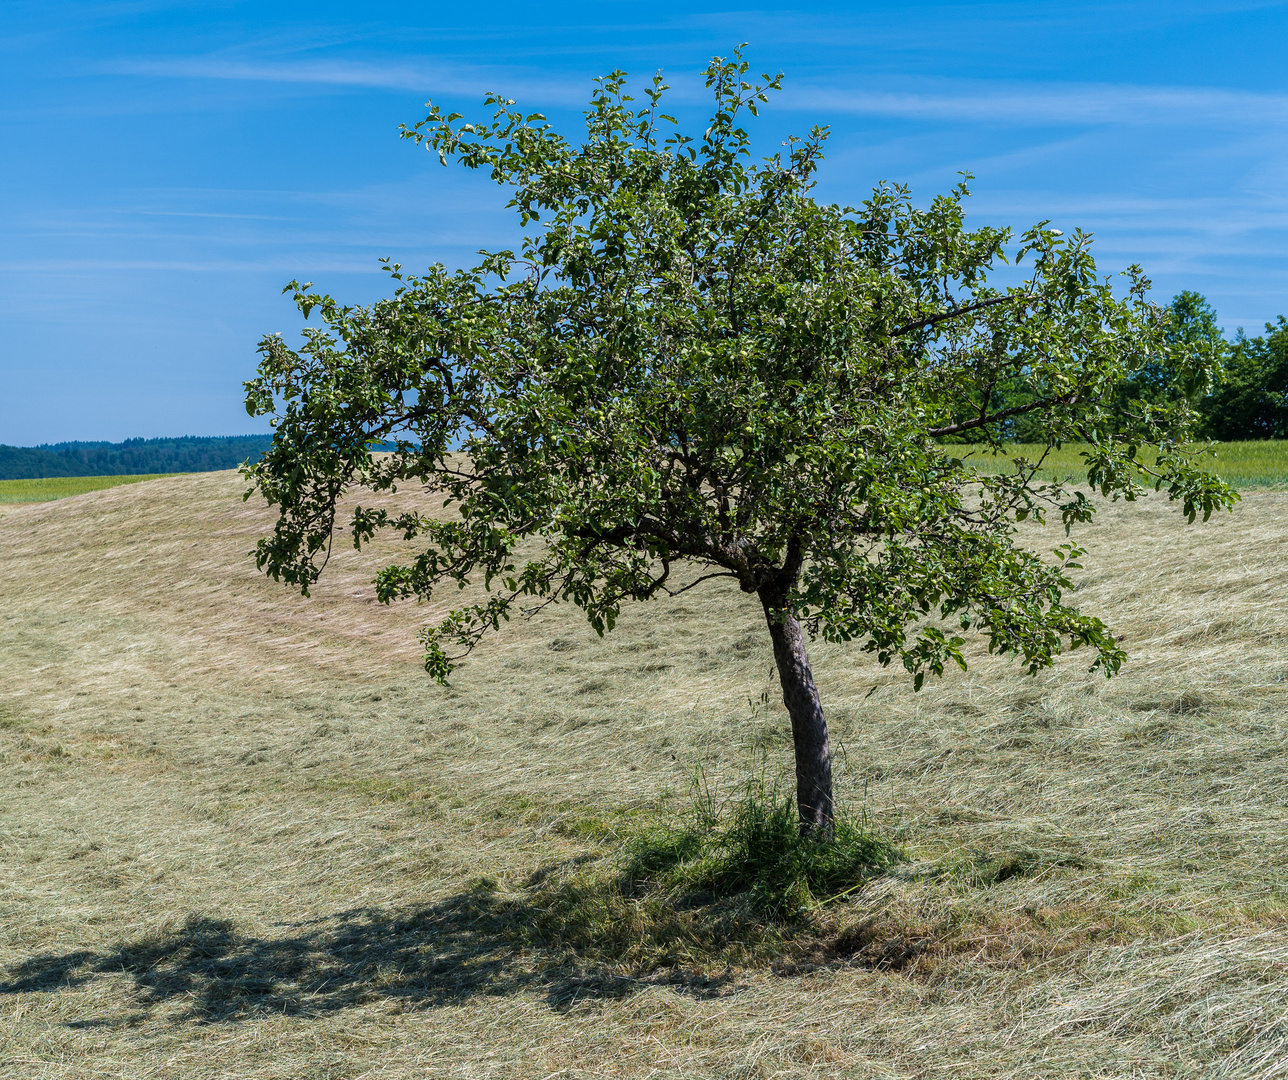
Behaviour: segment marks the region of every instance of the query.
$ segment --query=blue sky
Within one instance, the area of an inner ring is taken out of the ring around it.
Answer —
[[[704,103],[700,73],[708,57],[744,41],[756,69],[786,72],[786,84],[755,130],[768,153],[785,136],[819,122],[833,128],[822,196],[856,203],[881,179],[908,182],[924,200],[973,171],[972,222],[1023,226],[1042,219],[1095,232],[1102,270],[1142,263],[1162,302],[1184,287],[1207,294],[1230,333],[1288,312],[1288,2],[880,3],[770,5],[326,3],[0,1],[0,444],[262,431],[242,410],[241,382],[254,371],[256,342],[267,332],[295,333],[300,321],[280,290],[294,276],[355,302],[373,300],[386,285],[376,260],[387,255],[409,267],[467,261],[476,249],[515,242],[501,192],[480,176],[449,170],[396,136],[399,123],[415,123],[429,97],[470,115],[488,90],[499,90],[573,130],[591,78],[619,66],[643,77],[664,69],[680,116],[699,124]]]

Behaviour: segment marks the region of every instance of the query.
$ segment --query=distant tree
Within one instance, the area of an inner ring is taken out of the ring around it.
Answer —
[[[1063,603],[1080,549],[1064,542],[1049,561],[1015,539],[1016,521],[1053,509],[1067,527],[1093,516],[1086,496],[1035,482],[1036,462],[997,476],[940,439],[960,434],[998,446],[1009,420],[1040,413],[1045,441],[1089,440],[1088,479],[1106,495],[1137,497],[1142,475],[1205,518],[1237,497],[1175,447],[1191,413],[1165,405],[1122,419],[1116,388],[1167,349],[1168,318],[1145,300],[1147,280],[1132,267],[1123,299],[1097,273],[1086,236],[1032,227],[1013,250],[1007,230],[963,227],[964,184],[919,210],[903,186],[882,185],[857,209],[820,204],[810,195],[827,132],[817,128],[777,156],[755,164],[741,116],[755,114],[782,76],[749,83],[738,55],[707,67],[716,111],[700,137],[684,136],[660,109],[660,76],[636,109],[618,71],[597,82],[579,143],[495,96],[492,120],[471,124],[436,107],[405,136],[502,184],[528,234],[519,253],[484,253],[476,268],[409,276],[392,266],[393,295],[368,307],[348,307],[295,282],[288,287],[304,317],[321,314],[300,348],[265,337],[258,377],[246,384],[249,413],[276,416],[273,448],[245,473],[280,512],[273,535],[258,543],[258,567],[306,593],[321,571],[335,531],[337,499],[355,485],[380,495],[412,483],[455,509],[446,517],[364,504],[348,524],[356,547],[389,528],[417,546],[375,578],[378,599],[429,598],[445,583],[486,585],[487,594],[424,631],[427,671],[442,681],[453,668],[444,646],[466,650],[524,606],[564,600],[582,607],[596,632],[611,630],[622,606],[727,577],[761,603],[793,732],[801,833],[824,839],[832,833],[833,791],[827,727],[806,650],[807,637],[859,641],[883,664],[900,660],[915,682],[964,662],[962,630],[981,630],[993,651],[1020,657],[1031,672],[1051,663],[1066,642],[1092,649],[1093,665],[1113,673],[1124,656],[1102,622]],[[997,289],[987,279],[1003,256],[1033,264],[1024,282]],[[1025,404],[996,407],[1002,384],[1022,388]],[[396,442],[392,456],[372,456],[374,441]],[[536,538],[540,549],[520,559],[518,546]]]
[[[1187,346],[1212,363],[1220,360],[1227,348],[1222,328],[1218,324],[1217,312],[1202,294],[1187,289],[1174,296],[1168,310],[1169,316],[1166,333],[1166,341],[1173,346]]]
[[[1200,404],[1202,419],[1201,433],[1206,437],[1225,441],[1288,438],[1288,321],[1281,315],[1276,323],[1265,323],[1265,336],[1248,338],[1240,328],[1226,361],[1223,378],[1213,391]]]
[[[1168,308],[1165,338],[1168,348],[1160,351],[1147,362],[1124,379],[1120,391],[1125,399],[1141,400],[1153,404],[1183,400],[1193,403],[1209,391],[1219,377],[1228,347],[1217,321],[1216,311],[1201,293],[1186,290],[1176,295]]]
[[[1164,312],[1166,327],[1164,335],[1165,347],[1156,350],[1138,367],[1126,373],[1117,388],[1118,409],[1130,429],[1143,410],[1165,406],[1173,413],[1188,407],[1201,411],[1204,395],[1210,393],[1222,378],[1229,347],[1217,322],[1216,311],[1201,293],[1184,291],[1175,296]],[[1040,443],[1045,441],[1045,417],[1041,410],[1017,415],[1002,426],[1008,441],[1020,443]],[[1023,377],[1010,380],[995,392],[996,406],[1005,408],[1030,402],[1034,394]]]

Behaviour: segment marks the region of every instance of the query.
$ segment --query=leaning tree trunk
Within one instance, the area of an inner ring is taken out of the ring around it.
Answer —
[[[760,597],[765,611],[784,700],[792,724],[797,784],[797,801],[802,835],[829,841],[834,833],[832,774],[827,726],[810,666],[800,624],[776,596],[762,593]]]

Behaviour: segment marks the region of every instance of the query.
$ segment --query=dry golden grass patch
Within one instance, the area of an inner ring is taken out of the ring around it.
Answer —
[[[415,632],[434,610],[376,605],[368,581],[383,554],[340,550],[309,601],[258,577],[246,553],[271,519],[227,472],[162,479],[0,512],[0,747],[7,793],[0,806],[0,1075],[20,1077],[971,1077],[1288,1076],[1288,495],[1251,493],[1232,516],[1189,527],[1161,499],[1112,506],[1081,536],[1090,551],[1078,601],[1122,631],[1132,661],[1113,682],[1087,675],[1079,653],[1034,680],[976,650],[971,670],[913,695],[903,679],[850,648],[818,643],[812,653],[834,733],[842,796],[906,849],[910,860],[803,926],[736,948],[739,911],[699,904],[675,912],[629,904],[611,890],[617,837],[681,797],[696,766],[720,792],[734,792],[762,753],[786,765],[791,755],[758,609],[735,590],[710,589],[628,612],[615,633],[599,641],[573,611],[549,611],[487,643],[440,689],[420,671]],[[572,889],[604,916],[555,906]],[[1063,535],[1033,528],[1033,542],[1053,546]]]

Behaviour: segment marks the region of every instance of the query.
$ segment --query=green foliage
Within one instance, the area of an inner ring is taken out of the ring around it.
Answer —
[[[767,785],[763,774],[750,782],[740,798],[727,807],[717,807],[701,780],[695,782],[690,808],[676,821],[644,830],[627,841],[627,888],[658,887],[673,893],[709,892],[714,898],[744,896],[757,910],[771,917],[793,918],[818,905],[846,897],[900,859],[899,850],[870,831],[865,819],[837,814],[834,838],[826,843],[801,834],[794,798],[775,784]]]
[[[1037,481],[1035,467],[990,473],[941,440],[960,435],[999,446],[1018,417],[1040,416],[1043,443],[1088,442],[1087,480],[1106,495],[1133,499],[1153,485],[1204,518],[1238,497],[1182,447],[1195,417],[1188,400],[1124,402],[1119,386],[1154,363],[1202,367],[1191,346],[1168,339],[1171,316],[1147,302],[1148,281],[1136,266],[1126,270],[1121,298],[1096,268],[1085,233],[1065,237],[1040,222],[1013,241],[1009,230],[964,227],[965,182],[920,209],[904,186],[883,184],[858,208],[818,203],[811,194],[828,133],[818,127],[774,157],[755,163],[743,118],[755,115],[782,77],[752,80],[738,55],[707,67],[715,111],[701,135],[684,135],[661,109],[666,86],[656,77],[638,107],[619,71],[596,83],[582,135],[571,140],[495,95],[491,120],[472,122],[436,107],[405,136],[498,182],[527,232],[520,252],[484,253],[475,268],[410,275],[390,265],[393,295],[368,307],[350,307],[296,282],[287,287],[309,325],[299,350],[275,335],[262,341],[259,375],[245,386],[251,415],[274,415],[274,446],[246,475],[281,514],[255,555],[263,571],[306,592],[326,564],[339,497],[354,485],[373,492],[348,523],[355,546],[390,528],[418,548],[376,577],[378,599],[433,598],[441,585],[485,584],[487,598],[458,608],[424,634],[427,670],[445,680],[454,658],[511,616],[556,601],[580,605],[596,632],[611,630],[622,604],[677,590],[672,567],[689,564],[688,583],[728,576],[773,612],[833,641],[858,640],[884,664],[900,661],[917,682],[963,661],[964,640],[927,622],[935,615],[986,635],[991,649],[1041,669],[1066,646],[1089,646],[1095,665],[1114,672],[1123,656],[1104,624],[1063,603],[1080,550],[1069,544],[1047,559],[1014,542],[1016,521],[1056,513],[1067,527],[1091,518],[1095,506],[1080,493]],[[380,496],[408,483],[425,489],[457,512],[448,518],[381,507]],[[1028,277],[1003,289],[989,282],[1000,263],[1025,264]]]
[[[1156,403],[1183,400],[1192,404],[1212,389],[1221,378],[1228,347],[1217,321],[1216,311],[1202,294],[1187,290],[1175,295],[1167,312],[1168,317],[1165,335],[1166,350],[1134,372],[1124,382],[1124,396]]]
[[[1163,342],[1138,364],[1126,370],[1116,389],[1117,408],[1131,428],[1143,414],[1168,412],[1188,426],[1193,426],[1200,400],[1220,382],[1229,348],[1216,321],[1216,312],[1201,294],[1183,290],[1160,314],[1164,323]],[[1006,439],[1018,443],[1047,443],[1047,421],[1040,409],[1019,414],[1005,422],[1001,429]],[[1031,404],[1036,396],[1024,378],[1008,380],[995,393],[995,407],[1000,410]]]
[[[1225,442],[1251,441],[1288,438],[1288,321],[1281,315],[1276,323],[1266,323],[1264,336],[1248,337],[1241,328],[1232,343],[1225,340],[1212,305],[1199,293],[1183,291],[1172,299],[1166,333],[1167,350],[1132,373],[1118,390],[1125,405],[1189,403],[1200,416],[1195,430],[1204,437]],[[1012,428],[1016,441],[1038,441],[1031,423],[1021,420]]]
[[[1221,440],[1288,439],[1288,319],[1281,315],[1276,323],[1267,323],[1265,336],[1249,338],[1240,330],[1230,350],[1222,381],[1200,405],[1203,416],[1202,433],[1208,437]]]
[[[1166,333],[1166,342],[1175,349],[1166,357],[1170,363],[1171,381],[1185,396],[1192,397],[1210,388],[1220,375],[1220,366],[1228,348],[1221,329],[1217,323],[1217,313],[1205,297],[1194,291],[1185,290],[1173,297],[1169,310],[1170,317]]]

